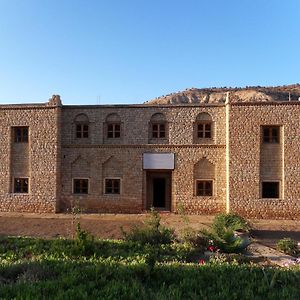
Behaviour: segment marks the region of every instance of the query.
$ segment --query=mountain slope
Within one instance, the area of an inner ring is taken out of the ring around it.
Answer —
[[[144,103],[145,104],[173,104],[196,103],[225,103],[227,91],[229,92],[230,102],[254,102],[277,101],[296,101],[300,100],[300,84],[292,84],[294,85],[289,85],[273,87],[265,87],[257,86],[253,87],[237,88],[226,87],[220,88],[205,88],[201,89],[195,88],[187,89],[183,91],[162,96]]]

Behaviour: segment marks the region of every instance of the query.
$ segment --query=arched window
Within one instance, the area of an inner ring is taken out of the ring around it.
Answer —
[[[123,174],[123,169],[122,162],[112,156],[108,160],[103,163],[102,168],[103,172],[104,186],[103,190],[104,194],[109,195],[120,195],[121,193],[121,186]]]
[[[110,114],[106,117],[104,127],[104,137],[105,141],[109,143],[115,141],[120,141],[122,137],[122,128],[121,119],[119,115],[115,113],[111,113],[113,114]]]
[[[196,143],[199,142],[203,142],[203,140],[212,140],[213,138],[213,123],[212,118],[210,114],[203,112],[205,113],[200,113],[196,118],[194,125],[194,140]]]
[[[89,136],[89,121],[88,116],[82,113],[77,115],[74,120],[75,128],[75,137],[78,139],[84,138],[88,138]]]
[[[215,165],[205,158],[202,158],[201,160],[197,162],[194,166],[194,173],[195,191],[195,195],[198,196],[210,196],[210,197],[214,195],[214,189],[215,169]]]
[[[154,140],[163,139],[167,139],[168,133],[167,122],[164,114],[160,113],[155,113],[157,114],[152,115],[149,128],[150,134],[149,138]]]

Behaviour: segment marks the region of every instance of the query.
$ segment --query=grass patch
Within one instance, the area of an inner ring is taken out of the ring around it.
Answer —
[[[299,284],[300,280],[300,266],[291,268],[270,268],[249,264],[240,264],[234,262],[198,264],[194,263],[188,263],[190,256],[194,254],[194,249],[185,244],[164,244],[154,247],[159,253],[155,258],[154,265],[150,258],[153,253],[153,246],[129,241],[101,240],[92,240],[88,237],[83,237],[83,241],[88,240],[88,246],[92,242],[93,254],[90,250],[78,251],[78,247],[82,250],[82,242],[61,239],[49,240],[26,238],[9,238],[1,237],[0,242],[0,299],[151,299],[296,299],[300,298]]]

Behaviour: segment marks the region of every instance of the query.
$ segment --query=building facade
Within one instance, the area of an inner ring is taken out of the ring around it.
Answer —
[[[62,106],[59,96],[53,96],[47,104],[24,105],[0,105],[1,146],[0,189],[0,210],[18,212],[66,212],[77,206],[84,212],[139,213],[153,207],[162,210],[176,212],[183,206],[189,214],[212,214],[228,211],[238,213],[249,218],[300,219],[300,182],[298,178],[300,171],[300,101],[278,102],[230,103],[228,97],[225,104],[146,105]]]

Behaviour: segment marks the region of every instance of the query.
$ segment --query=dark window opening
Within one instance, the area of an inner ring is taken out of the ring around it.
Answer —
[[[105,194],[120,194],[120,179],[105,179]]]
[[[76,127],[76,138],[88,138],[89,134],[89,125],[87,124],[77,124]]]
[[[263,126],[263,142],[266,143],[279,143],[280,139],[280,127],[278,126]]]
[[[28,193],[29,187],[29,179],[27,178],[15,178],[14,181],[14,193]]]
[[[262,198],[279,198],[279,182],[262,182]]]
[[[73,182],[73,193],[76,194],[88,194],[88,179],[74,179]]]
[[[197,137],[200,138],[211,138],[211,123],[199,123],[197,126]]]
[[[165,124],[155,123],[157,124],[152,124],[152,138],[165,138],[166,136]]]
[[[28,141],[28,127],[14,127],[14,141],[17,143],[27,143]]]
[[[204,180],[197,180],[196,185],[196,195],[199,196],[212,196],[213,194],[213,183],[212,181]]]
[[[113,123],[115,124],[107,124],[107,138],[120,138],[121,134],[121,125],[117,123]]]

